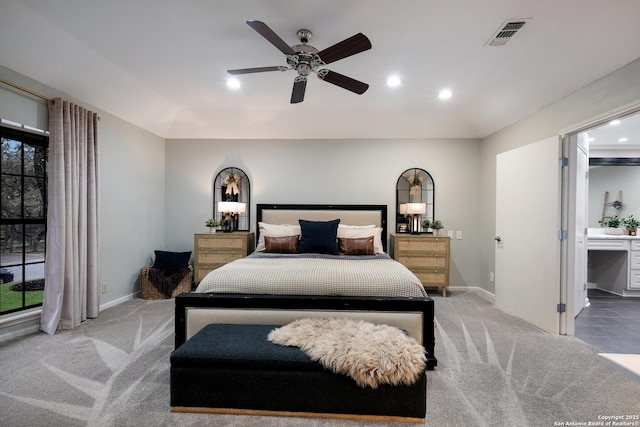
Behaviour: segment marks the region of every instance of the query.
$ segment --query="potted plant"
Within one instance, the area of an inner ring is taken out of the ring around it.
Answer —
[[[622,223],[626,228],[628,234],[632,236],[636,236],[637,232],[637,229],[640,225],[640,221],[632,216],[634,215],[629,215],[629,216],[622,219]]]
[[[605,233],[612,235],[620,235],[624,234],[624,230],[619,227],[622,225],[622,219],[616,216],[602,219],[597,222],[603,227],[605,227]]]
[[[209,218],[205,223],[206,226],[209,227],[210,233],[215,233],[217,228],[223,225],[222,221],[218,219],[213,218]]]
[[[438,236],[439,232],[439,230],[443,228],[444,227],[442,222],[439,220],[434,219],[431,223],[430,227],[433,229],[433,234],[434,236]]]
[[[428,219],[423,219],[421,223],[422,229],[423,231],[427,231],[430,226],[430,220]]]

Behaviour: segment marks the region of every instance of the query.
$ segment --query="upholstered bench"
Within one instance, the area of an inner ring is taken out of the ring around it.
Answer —
[[[426,377],[424,372],[412,386],[401,385],[396,386],[384,385],[375,389],[358,387],[352,378],[326,370],[317,362],[311,360],[300,348],[282,346],[269,342],[266,335],[279,326],[259,325],[209,324],[171,354],[170,388],[172,410],[178,412],[243,413],[274,415],[320,416],[355,418],[394,419],[416,422],[424,420],[426,409]]]

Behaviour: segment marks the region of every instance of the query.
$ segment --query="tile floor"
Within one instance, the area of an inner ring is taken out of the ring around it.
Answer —
[[[588,292],[591,305],[583,310],[575,320],[575,336],[599,349],[603,352],[612,353],[640,354],[640,298],[625,298],[591,288]]]

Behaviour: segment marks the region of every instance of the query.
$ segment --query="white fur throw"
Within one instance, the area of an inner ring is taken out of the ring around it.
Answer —
[[[326,368],[336,373],[348,375],[356,381],[357,385],[363,388],[368,386],[374,389],[383,384],[397,385],[401,384],[412,385],[425,369],[426,362],[425,349],[415,340],[398,328],[348,319],[320,318],[318,319],[301,319],[271,331],[268,337],[269,341],[282,345],[299,347],[313,360],[318,361]]]

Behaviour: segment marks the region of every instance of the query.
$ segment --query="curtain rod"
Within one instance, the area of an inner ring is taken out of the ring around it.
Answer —
[[[52,98],[47,97],[36,92],[30,90],[26,88],[11,82],[4,79],[0,78],[0,82],[17,89],[30,94],[46,101],[52,101]]]
[[[48,101],[48,102],[53,101],[53,98],[50,98],[45,96],[26,88],[11,82],[0,77],[0,82],[24,92],[28,93],[43,100]],[[99,121],[102,119],[98,115],[97,120]]]

